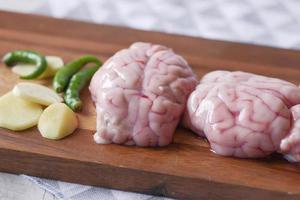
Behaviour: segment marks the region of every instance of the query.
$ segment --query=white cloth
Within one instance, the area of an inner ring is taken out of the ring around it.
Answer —
[[[252,43],[277,47],[287,48],[300,49],[300,0],[138,0],[66,0],[46,0],[42,1],[38,0],[25,0],[21,1],[13,0],[0,0],[0,8],[21,12],[42,14],[59,18],[67,18],[92,22],[125,26],[147,30],[153,30],[207,38]],[[55,195],[59,199],[75,200],[90,199],[106,199],[127,200],[136,199],[141,200],[152,199],[164,199],[145,195],[101,188],[67,183],[63,182],[24,176]]]
[[[116,190],[97,187],[88,186],[84,185],[68,183],[64,182],[51,180],[28,176],[26,175],[20,175],[23,177],[33,182],[54,195],[59,199],[64,200],[108,200],[112,199],[117,200],[169,200],[169,198],[156,197],[148,195],[122,191]]]

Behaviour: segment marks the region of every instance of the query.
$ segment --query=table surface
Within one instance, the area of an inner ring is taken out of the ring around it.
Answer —
[[[234,5],[239,12],[227,12],[226,10],[234,9],[229,1],[202,1],[194,0],[182,1],[184,5],[181,10],[175,7],[174,13],[183,13],[182,10],[189,10],[190,14],[185,16],[189,18],[188,22],[200,22],[191,29],[181,29],[183,25],[176,20],[172,20],[169,16],[164,16],[157,14],[164,6],[169,8],[168,1],[163,5],[159,4],[160,9],[150,9],[154,14],[148,15],[146,11],[144,16],[140,16],[141,20],[148,21],[151,23],[135,23],[131,18],[130,10],[134,13],[133,5],[129,4],[120,15],[113,18],[108,14],[104,13],[107,18],[103,17],[102,12],[94,12],[94,9],[101,9],[93,4],[98,1],[84,1],[76,0],[64,7],[58,7],[59,1],[51,0],[39,1],[41,0],[23,0],[25,1],[12,0],[8,1],[4,0],[0,0],[0,9],[11,10],[21,12],[39,13],[56,17],[68,18],[72,18],[100,23],[113,23],[144,29],[151,29],[156,28],[162,31],[173,32],[221,39],[234,40],[239,40],[252,43],[252,42],[274,46],[300,49],[299,41],[300,35],[298,29],[281,28],[293,21],[299,24],[300,14],[298,11],[297,0],[285,1],[281,1],[267,0],[263,1],[257,0],[244,0],[239,3]],[[55,199],[53,196],[29,181],[19,176],[4,173],[0,173],[0,199]],[[243,30],[247,29],[247,21],[250,28],[253,24],[253,29],[242,37],[239,30]],[[151,22],[155,18],[162,20],[161,26]],[[69,10],[78,10],[82,8],[75,16]],[[248,11],[255,12],[249,16],[249,21],[246,16]],[[229,27],[223,31],[219,31],[220,26]],[[272,19],[276,19],[281,15],[280,20],[268,20],[268,16]],[[141,1],[141,5],[152,1]],[[111,2],[112,6],[116,5],[118,1]],[[196,10],[199,10],[198,16],[194,15]],[[209,8],[216,8],[215,12],[211,9],[209,13]],[[204,21],[200,19],[204,17],[208,18]],[[149,25],[149,27],[144,27],[141,25]],[[250,16],[257,16],[255,19]],[[213,19],[218,17],[218,21]],[[243,9],[246,5],[247,9]],[[15,191],[23,191],[19,193]],[[85,13],[90,11],[90,14]],[[237,15],[230,15],[234,13]]]
[[[53,195],[25,178],[19,176],[6,173],[0,173],[0,199],[3,200],[24,200],[28,199],[33,200],[57,200],[57,198]]]

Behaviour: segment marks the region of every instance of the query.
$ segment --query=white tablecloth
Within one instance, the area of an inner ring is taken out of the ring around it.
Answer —
[[[153,30],[209,38],[258,44],[286,48],[300,49],[300,0],[138,0],[46,0],[42,1],[38,0],[0,0],[0,9],[16,11],[28,13],[36,13],[60,18],[64,18],[132,27],[147,30]],[[135,199],[140,200],[153,199],[164,199],[140,194],[112,190],[96,187],[86,186],[25,176],[24,176],[52,193],[57,197],[61,199],[76,200],[110,199],[123,200],[128,200]]]

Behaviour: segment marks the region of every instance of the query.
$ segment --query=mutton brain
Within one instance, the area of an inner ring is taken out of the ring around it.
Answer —
[[[124,49],[118,52],[105,63],[96,73],[92,79],[90,86],[91,95],[96,106],[97,116],[97,131],[94,136],[96,143],[115,143],[128,145],[149,146],[163,146],[167,145],[172,141],[173,135],[183,112],[185,108],[188,95],[192,92],[197,84],[197,80],[191,69],[183,58],[175,53],[169,48],[159,45],[138,42],[131,45],[128,49]]]
[[[286,137],[289,133],[293,124],[290,109],[291,106],[300,103],[300,90],[296,85],[282,80],[257,75],[243,72],[213,71],[202,78],[201,82],[190,96],[188,100],[184,121],[185,125],[201,136],[205,136],[208,140],[213,151],[218,154],[227,156],[246,157],[263,157],[275,151],[279,151],[281,140]]]

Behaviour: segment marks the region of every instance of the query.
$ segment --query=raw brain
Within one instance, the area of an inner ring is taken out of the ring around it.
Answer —
[[[193,130],[201,136],[207,137],[213,151],[218,154],[227,156],[246,157],[263,157],[275,151],[282,151],[287,157],[296,159],[295,152],[300,153],[300,148],[296,149],[294,144],[300,144],[300,106],[294,108],[293,116],[299,124],[293,122],[290,108],[295,105],[300,103],[300,89],[294,84],[281,80],[243,72],[214,71],[206,75],[202,78],[201,82],[190,96],[188,100],[184,121],[185,125]],[[286,136],[288,138],[283,140]],[[282,148],[280,150],[280,143]]]
[[[293,125],[289,135],[281,141],[280,148],[282,153],[286,154],[285,157],[287,159],[292,162],[300,162],[300,105],[295,105],[290,109],[292,113],[293,121]]]
[[[169,144],[172,140],[175,129],[185,108],[188,95],[192,92],[197,84],[196,78],[187,63],[181,56],[177,55],[170,49],[163,46],[146,43],[134,43],[130,48],[119,51],[104,64],[96,73],[92,79],[90,86],[90,90],[96,106],[97,116],[97,131],[94,135],[94,138],[97,143],[114,143],[130,145],[147,146],[164,146]]]

